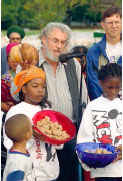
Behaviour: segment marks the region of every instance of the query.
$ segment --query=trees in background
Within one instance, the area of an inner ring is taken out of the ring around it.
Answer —
[[[101,19],[101,15],[103,11],[109,7],[113,6],[114,5],[120,7],[122,7],[122,0],[78,0],[78,4],[74,5],[71,7],[69,7],[67,11],[66,10],[67,15],[64,20],[65,22],[69,22],[69,26],[70,24],[71,26],[72,22],[80,22],[84,24],[84,26],[89,27],[93,26],[98,25]]]
[[[17,0],[19,1],[11,0],[2,0],[1,3],[1,27],[2,29],[6,29],[11,25],[16,24],[25,28],[35,29],[39,29],[49,22],[54,21],[60,22],[64,22],[70,25],[71,21],[82,22],[86,23],[88,26],[92,23],[96,23],[96,22],[100,21],[101,16],[101,12],[109,5],[114,4],[119,6],[120,7],[122,3],[122,0],[44,0]]]

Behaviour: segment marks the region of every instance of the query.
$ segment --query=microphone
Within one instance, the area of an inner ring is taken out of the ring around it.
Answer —
[[[81,58],[86,55],[82,53],[68,53],[66,54],[61,54],[59,57],[59,61],[62,63],[64,63],[75,57],[77,58]]]

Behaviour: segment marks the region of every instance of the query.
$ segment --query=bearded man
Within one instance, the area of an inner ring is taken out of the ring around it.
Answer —
[[[79,90],[80,86],[81,68],[79,62],[72,59],[65,63],[61,63],[59,60],[60,53],[61,54],[68,52],[71,38],[71,34],[72,32],[70,28],[66,25],[62,23],[57,23],[53,22],[55,23],[50,23],[46,25],[46,27],[42,30],[41,35],[41,40],[42,46],[40,50],[40,54],[39,67],[43,68],[46,74],[46,78],[47,92],[48,100],[51,102],[53,110],[61,112],[71,119],[74,124],[77,125],[79,110],[79,101],[80,92]],[[72,140],[64,144],[64,149],[57,152],[60,166],[60,173],[59,177],[56,181],[78,181],[80,180],[78,172],[79,164],[77,156],[75,152],[76,138],[73,138]],[[87,91],[85,82],[83,77],[82,82],[82,97],[81,104],[87,103]],[[80,118],[79,120],[81,120],[81,116]]]

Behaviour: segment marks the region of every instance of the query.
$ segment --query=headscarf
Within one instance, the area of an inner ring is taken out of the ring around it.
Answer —
[[[10,34],[14,32],[18,32],[16,33],[20,34],[21,38],[23,39],[25,35],[25,33],[23,29],[16,25],[12,25],[14,26],[9,27],[7,32],[7,36],[9,39]]]
[[[15,94],[19,92],[20,92],[20,91],[22,88],[24,84],[25,84],[31,80],[32,80],[36,78],[40,78],[44,81],[46,80],[46,76],[45,73],[42,69],[32,65],[30,68],[22,71],[17,74],[16,75],[14,79],[14,84],[15,84],[17,88],[15,92],[12,94]]]
[[[13,47],[19,44],[20,43],[9,43],[6,48],[6,52],[7,56],[8,56],[12,48]]]
[[[38,63],[39,59],[39,53],[37,49],[38,48],[36,48],[30,44],[26,43],[22,43],[21,46],[21,54],[24,62],[25,61],[29,61],[27,62],[31,64],[35,61],[37,61]]]

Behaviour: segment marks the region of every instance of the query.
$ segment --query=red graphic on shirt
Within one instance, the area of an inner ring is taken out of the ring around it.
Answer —
[[[36,159],[41,159],[41,154],[42,156],[40,146],[40,140],[36,139],[35,138],[36,144],[36,151],[37,155],[36,153]]]
[[[104,128],[107,128],[111,125],[108,123],[103,123],[101,124],[95,128],[99,129]]]
[[[121,127],[122,114],[120,111],[119,113],[117,109],[113,109],[107,112],[108,111],[94,110],[93,111],[93,121],[95,122],[93,122],[96,129],[96,135],[95,140],[96,140],[102,143],[106,143],[114,145],[117,145],[122,144]],[[116,138],[112,137],[111,131],[112,132],[110,123],[111,121],[115,122],[114,127],[116,132],[114,136],[117,136],[115,137]],[[116,123],[116,127],[115,125]]]
[[[102,123],[96,127],[97,129],[97,137],[98,141],[103,143],[107,143],[111,144],[112,142],[111,133],[110,128],[110,124],[106,122]]]
[[[101,137],[103,138],[98,138],[98,141],[102,143],[111,144],[112,144],[112,138],[111,140],[110,135],[105,135],[103,136]]]

